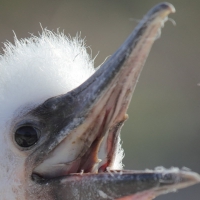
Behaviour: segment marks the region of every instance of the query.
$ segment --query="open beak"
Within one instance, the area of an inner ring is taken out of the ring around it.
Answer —
[[[130,36],[108,61],[101,66],[89,79],[77,88],[66,94],[51,98],[38,107],[31,111],[31,115],[38,118],[46,124],[42,130],[48,134],[48,139],[36,150],[43,152],[35,160],[32,176],[33,180],[48,187],[55,199],[111,199],[124,198],[132,195],[131,199],[149,199],[163,193],[194,184],[200,180],[196,173],[174,170],[153,171],[149,172],[123,171],[115,167],[115,163],[118,151],[120,130],[127,117],[126,113],[136,84],[143,66],[153,43],[158,36],[169,14],[175,12],[174,7],[168,3],[161,3],[150,10],[137,26]]]

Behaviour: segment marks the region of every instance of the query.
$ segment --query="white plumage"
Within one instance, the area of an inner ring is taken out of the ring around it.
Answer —
[[[48,30],[44,29],[38,37],[32,35],[30,38],[18,40],[15,35],[14,44],[6,41],[3,51],[5,52],[0,57],[0,135],[0,160],[0,189],[1,199],[17,200],[18,198],[23,199],[24,170],[25,170],[24,163],[27,156],[26,152],[18,150],[13,143],[13,124],[15,124],[22,114],[27,112],[51,97],[66,93],[80,85],[82,83],[95,72],[93,59],[91,57],[87,52],[87,48],[84,41],[78,36],[74,38],[69,38],[64,35],[64,33],[55,33]],[[123,151],[119,143],[118,147],[116,160],[113,167],[118,169],[122,168]]]
[[[1,106],[1,115],[3,114],[4,119],[10,109],[11,112],[28,103],[31,104],[35,104],[40,103],[50,97],[65,93],[75,88],[85,81],[94,72],[93,61],[91,57],[87,52],[87,49],[83,40],[78,37],[72,38],[68,38],[62,33],[54,33],[44,29],[39,37],[33,36],[27,39],[18,40],[16,36],[14,45],[9,42],[5,43],[4,53],[0,58],[0,70],[1,74],[0,81],[0,102],[2,102]]]

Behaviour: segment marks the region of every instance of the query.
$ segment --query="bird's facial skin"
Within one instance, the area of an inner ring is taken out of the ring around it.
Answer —
[[[128,117],[126,113],[135,87],[141,71],[152,45],[165,22],[169,14],[175,12],[174,8],[171,4],[163,3],[152,8],[139,24],[134,31],[116,53],[105,63],[98,70],[79,86],[71,89],[66,93],[61,93],[57,95],[39,98],[36,103],[32,102],[31,106],[27,106],[20,111],[20,106],[16,115],[10,124],[10,134],[6,140],[11,147],[8,151],[7,155],[17,163],[10,176],[15,172],[13,180],[17,179],[21,183],[10,186],[13,193],[8,199],[47,199],[51,200],[88,199],[94,199],[145,200],[152,199],[161,194],[194,184],[200,181],[199,177],[196,173],[183,171],[177,169],[148,171],[128,171],[122,170],[122,164],[123,152],[120,145],[120,131],[124,122]],[[72,60],[73,63],[78,54]]]

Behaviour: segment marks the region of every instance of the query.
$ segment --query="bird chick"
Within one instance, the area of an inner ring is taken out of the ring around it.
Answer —
[[[91,199],[121,199],[144,200],[200,182],[199,174],[178,169],[145,171],[123,170],[122,159],[124,154],[120,144],[120,133],[122,125],[127,118],[127,110],[135,87],[141,71],[152,45],[160,31],[169,14],[175,11],[174,7],[167,3],[162,3],[150,10],[122,46],[96,71],[93,66],[94,60],[88,54],[86,44],[79,37],[69,38],[62,33],[55,33],[44,29],[38,37],[32,36],[27,39],[18,40],[16,36],[14,44],[5,43],[4,54],[0,56],[0,148],[1,152],[0,157],[0,189],[1,199],[18,200],[25,200],[46,199],[50,200]]]

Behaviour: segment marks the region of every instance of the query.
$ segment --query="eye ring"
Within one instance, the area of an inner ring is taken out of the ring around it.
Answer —
[[[16,144],[20,147],[24,148],[28,148],[34,146],[38,141],[40,137],[40,133],[38,129],[30,125],[24,125],[26,126],[22,126],[18,128],[15,132],[14,137]]]

